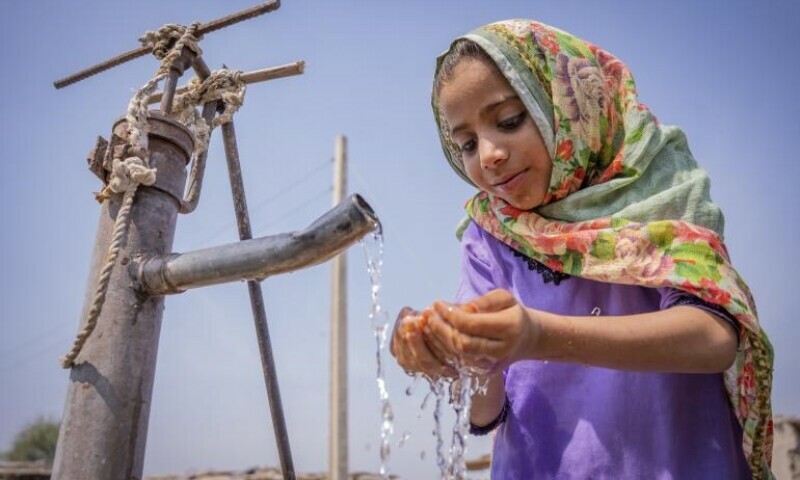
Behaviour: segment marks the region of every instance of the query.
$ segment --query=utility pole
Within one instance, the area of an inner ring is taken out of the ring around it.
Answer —
[[[330,350],[330,427],[329,450],[329,480],[347,480],[348,474],[347,369],[347,315],[346,253],[341,253],[332,260]],[[339,204],[346,194],[346,136],[338,135],[335,145],[333,199],[333,205]]]

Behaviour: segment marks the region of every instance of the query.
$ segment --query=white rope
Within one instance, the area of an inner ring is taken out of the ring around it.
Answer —
[[[246,85],[242,78],[242,72],[238,70],[220,69],[211,72],[208,78],[201,82],[198,77],[193,77],[187,84],[187,91],[175,97],[173,111],[178,115],[178,120],[189,129],[195,140],[195,146],[193,154],[195,159],[202,153],[207,150],[211,132],[213,128],[231,121],[233,116],[243,103],[246,90]],[[224,106],[223,112],[212,121],[211,127],[208,126],[195,107],[214,101],[221,101]]]
[[[148,136],[147,111],[148,99],[165,75],[162,74],[151,80],[137,91],[129,103],[126,115],[128,126],[128,142],[131,155],[124,159],[114,158],[112,162],[112,170],[108,185],[97,197],[101,201],[108,198],[111,192],[124,194],[115,222],[111,243],[99,278],[95,296],[83,327],[79,333],[70,351],[59,360],[63,368],[71,368],[96,326],[105,298],[113,269],[120,251],[125,244],[130,210],[139,184],[152,185],[156,178],[156,169],[149,166],[148,157]]]
[[[198,57],[203,53],[198,43],[202,36],[197,36],[196,32],[200,25],[200,22],[194,22],[188,27],[177,24],[167,24],[163,26],[156,31],[147,31],[138,39],[143,46],[152,48],[152,52],[156,58],[162,60],[158,73],[167,73],[171,67],[173,62],[181,55],[183,47],[190,48]]]

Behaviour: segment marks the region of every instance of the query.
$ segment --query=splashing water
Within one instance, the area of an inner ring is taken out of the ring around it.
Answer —
[[[412,395],[419,378],[426,378],[430,385],[430,391],[424,398],[420,407],[421,414],[430,397],[435,397],[433,434],[436,438],[436,461],[441,480],[462,480],[466,478],[466,443],[469,436],[471,403],[473,395],[486,393],[488,385],[486,381],[481,382],[481,372],[465,368],[455,367],[459,373],[457,381],[458,388],[452,389],[454,380],[443,378],[433,381],[425,377],[415,376],[413,382],[404,392],[408,396]],[[374,331],[377,349],[376,353],[377,367],[376,380],[380,402],[381,414],[380,474],[383,480],[389,480],[387,465],[391,451],[390,441],[394,430],[394,415],[386,384],[384,365],[384,355],[389,327],[389,316],[380,303],[382,258],[383,254],[383,239],[380,228],[360,242],[364,247],[371,286],[371,310],[369,315]],[[451,401],[456,416],[449,448],[446,455],[442,424],[443,408],[447,401],[447,394],[453,389]],[[398,443],[399,448],[405,446],[411,435],[405,431]],[[426,455],[424,449],[419,455],[421,460],[425,461]]]
[[[434,412],[435,425],[433,433],[436,438],[437,465],[439,469],[441,480],[462,480],[466,478],[466,443],[469,436],[472,397],[477,394],[485,395],[488,388],[488,380],[481,381],[482,372],[461,367],[457,367],[459,374],[457,381],[442,378],[432,383],[432,390],[436,398],[436,404]],[[455,414],[455,421],[453,426],[450,447],[446,456],[444,450],[444,437],[442,433],[442,410],[448,391],[451,396],[450,400]]]
[[[380,302],[381,274],[383,251],[383,239],[380,227],[365,239],[359,242],[364,246],[367,264],[367,269],[371,283],[371,310],[369,315],[374,331],[377,347],[376,355],[377,363],[377,374],[376,378],[381,408],[381,437],[380,456],[381,460],[380,473],[384,480],[389,479],[387,465],[391,450],[390,442],[393,431],[394,414],[386,385],[384,366],[384,353],[389,323],[389,318],[387,313],[383,308]]]

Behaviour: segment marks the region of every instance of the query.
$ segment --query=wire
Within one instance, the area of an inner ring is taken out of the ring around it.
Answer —
[[[278,192],[265,199],[261,200],[256,206],[250,210],[254,212],[261,208],[270,202],[282,196],[292,190],[297,186],[314,177],[319,172],[323,171],[324,167],[329,166],[332,161],[328,160],[313,170],[307,173],[291,184],[282,189]]]
[[[427,270],[430,267],[424,267],[423,263],[410,247],[406,243],[402,241],[402,237],[397,237],[401,239],[399,243],[400,249],[404,253],[405,257],[411,259],[418,269],[423,272]],[[356,162],[351,161],[347,163],[355,175],[355,178],[367,195],[371,198],[380,199],[376,196],[370,190],[367,183],[361,175]],[[432,292],[438,291],[441,289],[434,286],[429,276],[425,275],[425,282],[428,288]]]
[[[308,206],[323,196],[332,192],[333,188],[332,186],[318,193],[311,198],[275,219],[264,225],[261,229],[265,230],[277,224],[282,220],[296,213],[302,209]]]
[[[58,361],[58,354],[62,349],[64,344],[69,342],[73,335],[70,334],[66,337],[61,336],[50,340],[56,340],[39,345],[40,348],[26,351],[27,354],[9,362],[4,362],[0,370],[0,372],[5,372],[13,369],[19,365],[25,364],[29,366],[33,363],[29,360],[38,359],[44,355],[45,359],[50,357],[43,354],[52,354],[52,361],[54,366]]]
[[[71,322],[60,322],[58,326],[54,328],[50,328],[46,331],[40,332],[30,337],[19,342],[16,342],[14,346],[5,351],[0,352],[0,358],[6,358],[19,352],[36,343],[39,343],[43,340],[51,338],[56,334],[59,334],[72,328],[76,328],[76,325]],[[81,325],[77,325],[78,329]]]
[[[269,203],[279,198],[315,176],[320,172],[330,165],[331,160],[326,160],[315,168],[298,178],[293,182],[283,188],[279,191],[260,201],[252,208],[248,210],[251,215],[259,210]],[[199,242],[201,246],[225,232],[231,230],[237,225],[235,220],[223,225],[207,237]]]

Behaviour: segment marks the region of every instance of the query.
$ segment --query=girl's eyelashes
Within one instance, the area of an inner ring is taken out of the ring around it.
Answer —
[[[521,124],[527,114],[524,110],[523,112],[499,122],[498,126],[501,130],[510,131],[514,130]]]
[[[498,122],[497,125],[498,129],[505,132],[511,132],[517,129],[523,122],[528,112],[524,111],[523,112]],[[471,153],[477,148],[477,142],[475,138],[472,138],[464,143],[459,145],[459,148],[462,153]]]
[[[474,139],[470,139],[470,140],[461,145],[460,146],[460,150],[463,152],[468,153],[474,151],[474,150],[476,146],[476,142]]]

